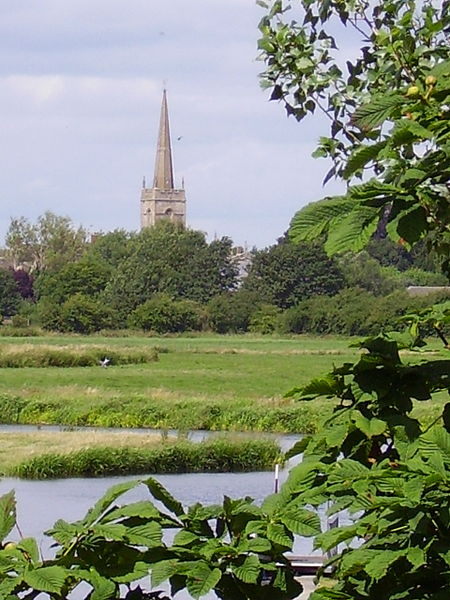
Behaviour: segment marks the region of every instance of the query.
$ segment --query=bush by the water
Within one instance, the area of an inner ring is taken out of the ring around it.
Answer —
[[[280,449],[275,442],[268,440],[251,440],[235,441],[222,439],[197,443],[186,442],[166,443],[151,449],[125,448],[119,447],[92,448],[65,454],[49,453],[26,460],[15,468],[14,475],[29,479],[46,479],[70,477],[96,477],[131,474],[153,474],[197,472],[246,472],[271,469],[280,456]]]
[[[0,368],[43,367],[82,367],[99,365],[104,358],[108,358],[110,365],[147,363],[158,360],[158,353],[155,348],[143,349],[128,348],[118,349],[102,346],[84,346],[80,347],[72,346],[59,346],[23,344],[16,346],[6,346],[0,349]]]

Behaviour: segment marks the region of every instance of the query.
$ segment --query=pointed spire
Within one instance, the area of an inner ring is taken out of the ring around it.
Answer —
[[[174,184],[172,159],[169,124],[166,90],[164,88],[161,110],[160,122],[158,139],[156,155],[153,187],[164,190],[170,190],[174,189]]]

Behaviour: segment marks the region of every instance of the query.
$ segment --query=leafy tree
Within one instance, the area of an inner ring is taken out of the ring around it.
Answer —
[[[287,308],[296,304],[303,299],[316,295],[325,294],[332,295],[344,286],[344,279],[334,259],[329,259],[319,246],[311,244],[293,244],[283,239],[275,245],[254,253],[249,273],[243,284],[244,289],[256,293],[262,302],[270,303],[282,308]]]
[[[39,275],[35,285],[38,297],[50,297],[54,302],[61,303],[74,294],[79,293],[92,297],[96,297],[106,286],[111,274],[110,268],[105,264],[87,255],[75,262],[70,262],[66,264],[56,272],[44,272]]]
[[[129,257],[132,252],[132,247],[137,235],[123,230],[115,230],[106,234],[100,233],[95,235],[93,241],[86,251],[87,255],[97,261],[110,267],[112,270],[118,267],[122,261]]]
[[[17,312],[21,298],[19,291],[12,272],[8,270],[0,269],[0,317],[13,315]]]
[[[326,199],[298,213],[292,222],[291,235],[297,241],[317,239],[318,235],[326,235],[325,247],[328,253],[360,250],[374,234],[381,218],[386,220],[386,232],[393,241],[402,243],[408,248],[426,236],[428,247],[443,257],[443,270],[450,271],[450,235],[448,221],[450,167],[448,141],[449,130],[450,50],[446,37],[450,22],[449,2],[445,1],[439,7],[431,2],[392,0],[385,2],[350,1],[322,2],[306,0],[298,3],[305,9],[302,22],[286,24],[286,15],[281,2],[274,2],[270,11],[261,24],[262,37],[260,43],[266,62],[265,82],[273,87],[274,97],[282,98],[290,112],[300,119],[320,106],[331,120],[331,137],[321,139],[318,154],[330,157],[335,162],[331,172],[347,180],[359,177],[369,168],[380,176],[350,187],[345,195]],[[347,76],[338,65],[336,36],[329,32],[340,19],[343,27],[362,33],[363,45],[356,59],[347,61]]]
[[[331,157],[334,163],[330,176],[335,174],[347,180],[361,176],[368,167],[376,177],[348,188],[347,194],[315,203],[298,212],[292,223],[291,237],[299,242],[325,235],[328,254],[362,249],[384,219],[388,236],[408,249],[421,240],[443,258],[443,270],[450,272],[450,146],[450,48],[446,39],[450,26],[450,2],[383,1],[347,0],[324,2],[304,0],[302,21],[288,24],[281,2],[271,3],[271,10],[263,20],[261,45],[267,62],[266,78],[276,97],[284,99],[289,110],[300,119],[320,106],[331,119],[331,137],[321,139],[318,154]],[[450,360],[443,358],[405,363],[398,350],[424,346],[423,326],[432,326],[449,350],[441,325],[450,322],[450,307],[445,303],[410,318],[410,332],[385,334],[363,340],[358,346],[364,351],[356,361],[335,367],[332,372],[291,394],[305,401],[324,395],[337,399],[334,413],[317,435],[301,442],[293,453],[303,452],[303,464],[295,467],[281,493],[282,501],[318,506],[328,501],[331,515],[345,509],[356,516],[354,522],[319,535],[315,545],[326,551],[344,543],[348,546],[333,559],[335,580],[332,589],[320,588],[313,595],[314,600],[366,600],[385,599],[438,600],[446,598],[450,587],[448,519],[450,512],[450,402],[433,425],[426,428],[411,414],[416,402],[431,400],[440,392],[450,392]],[[333,31],[340,19],[344,27],[359,31],[364,39],[359,57],[347,61],[347,77],[336,60],[337,43]],[[359,548],[350,546],[357,539]]]
[[[58,216],[51,212],[47,212],[40,216],[35,224],[30,223],[26,218],[22,217],[12,219],[6,237],[6,246],[9,255],[12,259],[15,267],[26,265],[31,273],[47,270],[55,270],[67,263],[78,259],[86,249],[87,233],[82,227],[75,228],[70,218]]]
[[[391,271],[384,271],[380,264],[365,251],[357,253],[347,253],[338,258],[338,264],[345,277],[345,280],[348,287],[357,287],[362,288],[376,295],[382,296],[390,293],[397,288],[402,287],[402,280],[398,277],[393,276]]]
[[[205,303],[212,297],[235,287],[237,273],[231,259],[231,241],[227,238],[207,244],[203,232],[186,229],[179,225],[166,221],[162,221],[152,228],[145,229],[138,234],[132,246],[132,253],[120,263],[105,291],[105,300],[109,302],[125,317],[133,310],[157,293],[163,293],[175,298],[183,298]]]

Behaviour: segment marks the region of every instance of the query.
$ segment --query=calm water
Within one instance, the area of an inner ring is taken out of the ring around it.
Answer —
[[[71,521],[80,519],[108,488],[117,483],[138,478],[134,476],[126,477],[121,476],[96,479],[67,479],[44,481],[29,481],[12,478],[0,479],[0,495],[14,488],[16,494],[17,504],[18,523],[23,536],[36,538],[44,555],[51,556],[51,539],[44,536],[43,532],[48,529],[60,518]],[[160,475],[156,477],[171,493],[185,505],[200,502],[206,504],[221,503],[224,495],[235,497],[251,496],[257,503],[274,490],[274,474],[270,472],[257,472],[253,473],[237,473]],[[149,498],[146,486],[140,486],[123,496],[123,503]],[[307,554],[311,552],[311,542],[298,539],[294,550],[296,554]],[[300,436],[276,436],[284,451],[292,446]],[[35,426],[0,426],[0,431],[25,431],[36,430]],[[210,432],[189,432],[188,437],[194,441],[210,436]],[[284,481],[288,472],[288,467],[280,471],[280,482]],[[60,431],[59,427],[46,427],[41,429]],[[154,433],[155,430],[139,430],[140,433]],[[11,538],[16,539],[20,536],[16,530]],[[176,596],[181,600],[188,597],[180,594]],[[177,432],[167,432],[171,435],[177,435]],[[38,597],[45,598],[45,594]],[[207,597],[214,598],[214,594]]]

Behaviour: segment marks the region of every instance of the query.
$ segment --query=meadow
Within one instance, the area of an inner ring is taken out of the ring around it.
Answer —
[[[287,338],[244,335],[200,335],[193,337],[150,337],[142,335],[120,336],[72,336],[53,335],[30,338],[2,338],[0,344],[0,366],[5,356],[21,356],[16,366],[1,366],[0,391],[0,423],[62,424],[67,426],[142,427],[164,428],[305,433],[314,431],[322,418],[331,413],[333,402],[325,399],[306,403],[283,398],[287,391],[327,372],[333,365],[354,360],[359,350],[349,347],[352,340],[347,338],[300,336]],[[88,366],[48,366],[45,356],[64,354],[76,365],[75,356],[90,356],[93,349],[97,352],[95,361]],[[421,403],[419,414],[426,420],[433,417],[436,407],[429,403]],[[116,357],[108,368],[101,368],[97,359],[101,355]],[[27,355],[42,356],[42,363],[34,361],[33,366],[22,366]],[[430,347],[439,355],[438,344]],[[419,354],[412,360],[420,360]]]

